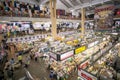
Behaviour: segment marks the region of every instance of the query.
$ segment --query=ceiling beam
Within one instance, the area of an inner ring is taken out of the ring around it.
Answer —
[[[18,0],[16,1],[27,3],[33,4],[37,4],[39,3],[35,0]],[[2,0],[0,0],[0,1],[1,1]]]
[[[83,1],[81,0],[78,1],[81,3],[83,3]]]
[[[41,0],[41,5],[43,5],[49,1],[50,0]]]
[[[81,5],[76,6],[72,8],[69,8],[69,10],[74,10],[87,7],[94,5],[96,5],[104,2],[111,1],[109,0],[94,0],[90,3],[91,2],[84,3]]]
[[[62,4],[64,4],[67,8],[71,8],[72,7],[67,1],[61,0],[60,0]]]

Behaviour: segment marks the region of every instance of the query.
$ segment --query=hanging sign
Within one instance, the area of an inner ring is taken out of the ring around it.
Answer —
[[[83,47],[80,47],[76,49],[75,50],[75,54],[78,54],[86,50],[86,46],[81,46]]]

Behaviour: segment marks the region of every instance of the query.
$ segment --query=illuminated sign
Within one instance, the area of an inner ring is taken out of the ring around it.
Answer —
[[[74,50],[70,51],[60,55],[60,60],[64,60],[74,55],[74,51],[72,51]]]
[[[75,49],[75,54],[78,54],[84,51],[85,49],[86,51],[86,46],[82,46],[82,47]]]

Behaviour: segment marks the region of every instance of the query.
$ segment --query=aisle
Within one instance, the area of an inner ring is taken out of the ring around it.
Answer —
[[[31,74],[32,76],[38,78],[38,80],[43,80],[41,79],[45,77],[47,80],[49,80],[49,72],[47,71],[43,60],[39,59],[38,63],[37,61],[36,63],[33,59],[30,64],[30,65],[27,69]],[[19,80],[21,78],[25,76],[25,71],[23,67],[21,67],[21,68],[15,71],[15,80]],[[24,54],[24,56],[25,56],[25,55]]]
[[[44,64],[44,62],[40,57],[38,62],[34,62],[36,61],[32,60],[29,67],[27,68],[28,70],[32,75],[32,76],[38,78],[35,80],[50,80],[49,76],[49,72],[46,68],[48,67]],[[21,78],[25,76],[25,71],[23,67],[21,67],[21,68],[15,71],[15,75],[13,76],[15,76],[15,80],[19,80]],[[77,73],[71,73],[74,75],[69,76],[71,77],[66,80],[77,80]],[[25,56],[25,55],[24,54],[24,56]]]

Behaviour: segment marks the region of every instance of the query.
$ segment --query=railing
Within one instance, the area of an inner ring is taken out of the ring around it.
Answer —
[[[15,13],[14,11],[9,11],[1,10],[0,12],[0,16],[1,16],[5,17],[3,16],[8,17],[29,17],[30,19],[30,17],[29,13],[25,12],[24,13],[18,12]],[[36,13],[38,14],[32,14],[31,18],[32,17],[33,18],[50,18],[50,15],[46,14]],[[80,18],[79,17],[75,17],[63,16],[57,16],[57,19],[68,19],[72,20],[70,19],[75,20],[80,20]]]

